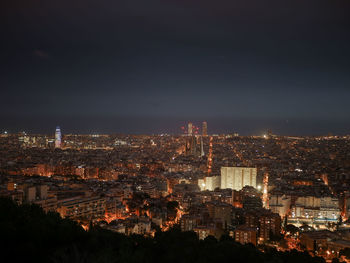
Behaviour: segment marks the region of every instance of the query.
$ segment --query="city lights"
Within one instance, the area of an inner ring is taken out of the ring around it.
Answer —
[[[3,1],[0,9],[2,46],[0,50],[1,80],[0,127],[0,238],[1,262],[60,262],[225,263],[273,263],[350,263],[350,0],[331,1],[308,0],[260,1],[161,1],[157,0],[87,1],[46,1]]]
[[[335,139],[330,149],[328,138],[305,138],[273,137],[267,140],[263,137],[242,137],[218,136],[192,133],[192,135],[95,135],[63,134],[58,126],[53,134],[45,135],[18,133],[0,137],[3,167],[6,189],[0,193],[21,203],[32,203],[40,205],[45,212],[54,211],[59,213],[61,217],[75,220],[86,230],[93,224],[107,230],[128,235],[136,234],[154,238],[157,229],[165,232],[177,226],[183,231],[194,231],[200,240],[214,234],[218,239],[222,233],[229,233],[238,243],[245,243],[273,245],[280,251],[295,249],[302,252],[309,239],[328,238],[332,250],[318,250],[316,254],[328,258],[335,257],[340,251],[334,249],[334,244],[340,236],[331,234],[339,228],[350,229],[347,221],[350,211],[350,198],[344,191],[348,182],[345,174],[340,177],[327,169],[329,165],[342,167],[343,160],[330,157],[348,152],[350,137]],[[276,243],[270,239],[279,234],[284,243]],[[220,227],[212,227],[215,221]],[[206,220],[199,221],[198,216]],[[285,220],[289,225],[282,225]]]

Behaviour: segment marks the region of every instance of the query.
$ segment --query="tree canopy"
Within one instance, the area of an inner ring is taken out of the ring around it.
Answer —
[[[281,252],[274,250],[263,252],[251,245],[241,245],[228,236],[217,241],[213,236],[200,241],[194,232],[182,232],[178,229],[172,229],[166,232],[157,232],[154,238],[148,238],[136,235],[126,236],[96,227],[92,227],[88,232],[75,222],[68,219],[63,219],[56,213],[45,213],[38,205],[18,205],[7,199],[0,198],[0,233],[1,239],[0,244],[2,259],[8,258],[10,262],[30,261],[41,262],[138,262],[152,263],[150,262],[185,263],[234,262],[238,263],[257,262],[313,263],[324,262],[323,258],[312,257],[308,254],[295,251]]]

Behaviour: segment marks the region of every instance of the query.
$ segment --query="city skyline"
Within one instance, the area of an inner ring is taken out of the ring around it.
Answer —
[[[0,112],[0,251],[4,262],[95,262],[192,263],[213,262],[350,263],[350,0],[321,1],[317,0],[166,0],[74,0],[11,0],[0,3]]]
[[[67,117],[67,119],[57,118],[45,118],[43,121],[46,125],[37,124],[30,118],[21,121],[11,120],[8,124],[4,121],[0,129],[0,133],[17,133],[24,132],[34,134],[51,134],[54,127],[58,125],[64,128],[66,134],[152,134],[184,134],[183,128],[186,127],[187,134],[187,125],[190,121],[199,127],[201,127],[203,121],[209,123],[208,134],[232,134],[237,133],[243,136],[260,136],[270,131],[276,135],[287,136],[324,136],[329,134],[342,136],[343,135],[349,135],[350,125],[336,120],[323,121],[319,120],[295,119],[269,119],[249,118],[245,119],[219,118],[209,118],[204,120],[203,118],[193,118],[189,120],[182,118],[165,118],[137,117],[133,116],[129,117],[110,117],[103,116],[99,117],[90,117],[81,118]],[[299,129],[301,125],[304,129]]]
[[[282,253],[301,253],[316,262],[328,262],[336,259],[347,262],[350,245],[349,238],[350,229],[349,158],[350,136],[329,136],[311,137],[275,136],[270,130],[266,136],[239,137],[234,135],[202,136],[197,123],[191,121],[184,128],[184,136],[138,135],[97,135],[61,134],[60,128],[56,127],[56,137],[37,134],[0,134],[0,209],[5,212],[10,201],[19,211],[7,217],[6,222],[13,221],[14,216],[22,218],[18,223],[23,224],[23,218],[20,210],[34,204],[37,215],[26,212],[28,218],[42,221],[46,215],[68,220],[84,233],[93,233],[87,229],[96,226],[113,237],[132,238],[136,234],[139,240],[144,237],[156,244],[159,236],[169,235],[169,241],[161,241],[162,245],[166,244],[168,254],[172,251],[167,246],[176,242],[172,233],[191,235],[195,242],[217,244],[231,242],[230,250],[240,244],[252,243],[248,246],[257,249],[271,261],[270,250],[275,247],[277,257],[283,259]],[[30,236],[34,251],[43,247],[37,244],[50,231],[39,231],[43,236],[34,235],[35,227],[43,224],[31,224],[36,220],[29,220],[25,228],[18,228],[14,243],[8,248],[18,250],[27,245],[26,239],[17,236]],[[180,249],[175,255],[188,258]],[[235,257],[241,255],[246,259],[246,254],[236,251]],[[97,253],[109,255],[104,248]],[[213,262],[217,262],[217,254],[213,253]],[[83,247],[84,254],[91,250]],[[65,244],[69,245],[70,240],[64,239]],[[57,251],[55,243],[50,248]],[[52,253],[46,253],[41,254],[52,257]],[[8,223],[1,223],[7,229]],[[107,236],[103,235],[102,240],[106,241]],[[51,240],[58,238],[55,233]],[[14,235],[11,229],[9,238]],[[197,251],[190,254],[196,256]]]

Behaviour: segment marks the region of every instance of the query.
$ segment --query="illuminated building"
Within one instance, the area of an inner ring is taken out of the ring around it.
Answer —
[[[264,242],[265,241],[270,240],[270,235],[271,233],[275,235],[279,234],[280,233],[281,225],[281,219],[279,215],[274,213],[270,213],[272,214],[267,214],[260,216],[259,221],[259,240]]]
[[[312,231],[304,232],[300,234],[300,244],[304,246],[308,251],[317,251],[322,247],[327,247],[327,242],[334,239],[339,238],[336,233],[332,233],[331,231],[327,230],[321,230],[319,231]]]
[[[291,202],[291,198],[290,196],[282,195],[271,195],[269,199],[269,208],[270,208],[272,212],[277,213],[282,217],[285,217],[288,213],[290,209]]]
[[[270,235],[271,233],[275,235],[279,234],[280,233],[281,225],[281,219],[279,215],[268,210],[262,209],[254,209],[256,210],[251,210],[247,213],[245,215],[245,226],[257,229],[258,231],[259,242],[262,242],[267,241],[270,239]]]
[[[324,227],[328,225],[328,223],[336,223],[338,220],[341,213],[339,206],[339,199],[335,197],[329,196],[322,196],[324,197],[316,196],[300,196],[295,200],[295,204],[291,206],[290,214],[288,216],[288,222],[297,226],[301,225],[302,223],[306,223],[312,226],[316,225],[319,227]]]
[[[206,181],[207,189],[211,191],[213,191],[217,188],[220,188],[220,178],[221,180],[220,176],[212,176],[210,177],[205,177]]]
[[[203,225],[195,227],[193,230],[197,235],[200,240],[203,240],[210,235],[213,236],[218,239],[220,238],[223,232],[224,231],[220,228],[217,228],[214,223],[209,225]]]
[[[201,157],[203,157],[205,155],[204,150],[203,142],[203,138],[201,136]]]
[[[193,125],[190,121],[190,123],[188,123],[188,133],[186,133],[190,136],[194,135],[193,134]]]
[[[192,231],[196,226],[197,228],[198,223],[200,220],[199,218],[195,216],[191,216],[187,214],[186,214],[182,216],[180,220],[180,226],[182,231]]]
[[[203,122],[202,125],[202,136],[207,136],[208,135],[207,132],[207,122]]]
[[[55,148],[61,148],[61,139],[62,141],[61,135],[61,131],[59,126],[56,127],[55,136]]]
[[[138,222],[131,228],[133,229],[129,229],[129,234],[144,235],[151,232],[151,221],[148,219],[150,218],[138,218]]]
[[[241,191],[232,190],[232,204],[234,207],[238,207],[242,208],[243,206],[243,195]]]
[[[227,188],[235,190],[240,190],[245,186],[253,186],[255,189],[256,187],[257,168],[237,167],[221,167],[221,189],[225,189]]]
[[[59,201],[57,212],[64,218],[68,217],[72,219],[87,219],[100,218],[104,217],[106,208],[106,199],[98,196],[94,197],[77,197]]]
[[[206,190],[213,191],[217,188],[220,188],[220,183],[221,177],[219,176],[206,176],[208,177],[204,177],[204,179],[199,179],[198,181],[198,185],[202,191]]]
[[[246,244],[250,243],[254,245],[258,244],[257,243],[257,232],[256,228],[254,228],[246,226],[240,226],[236,228],[235,233],[235,241],[240,243],[242,244]]]
[[[186,154],[189,155],[196,156],[197,154],[197,138],[194,136],[192,136],[188,138],[186,142]]]

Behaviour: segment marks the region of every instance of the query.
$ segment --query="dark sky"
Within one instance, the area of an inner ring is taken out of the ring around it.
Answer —
[[[258,134],[268,129],[280,134],[350,134],[350,0],[339,1],[305,0],[301,1],[241,0],[71,0],[5,0],[0,3],[0,82],[1,88],[0,111],[0,130],[39,132],[52,132],[59,124],[64,132],[119,132],[142,133],[180,132],[180,126],[190,120],[198,124],[204,120],[208,120],[208,128],[210,133],[238,131],[242,134]]]

